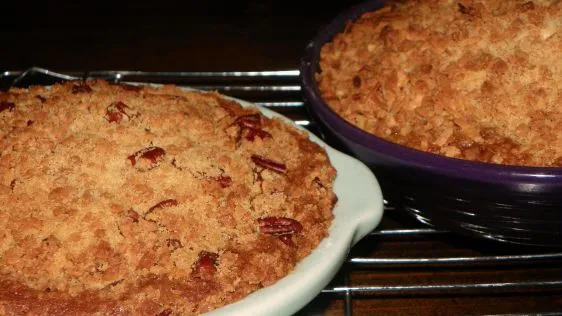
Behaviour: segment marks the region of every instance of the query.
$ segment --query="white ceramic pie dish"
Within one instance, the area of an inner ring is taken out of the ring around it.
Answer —
[[[273,111],[259,107],[238,99],[231,99],[246,107],[251,106],[256,107],[267,117],[277,117],[308,133],[310,140],[318,144],[326,150],[332,164],[337,171],[334,187],[338,200],[333,211],[334,219],[330,228],[328,237],[324,239],[314,251],[300,262],[292,273],[272,285],[259,290],[237,302],[223,307],[206,314],[210,316],[237,315],[290,315],[295,313],[316,297],[325,286],[331,281],[344,262],[351,247],[376,227],[380,222],[383,212],[383,198],[378,182],[369,168],[359,161],[332,148],[313,134],[298,126],[287,118]]]
[[[383,199],[380,186],[372,171],[357,159],[342,153],[332,148],[316,136],[287,118],[271,110],[257,106],[246,101],[227,97],[245,107],[254,107],[261,111],[264,116],[271,118],[279,118],[286,122],[307,133],[310,140],[318,144],[325,149],[333,166],[337,171],[334,187],[338,200],[333,210],[334,219],[329,230],[329,236],[325,238],[313,252],[302,260],[291,273],[274,284],[259,290],[241,300],[205,314],[209,316],[266,315],[292,315],[303,307],[319,294],[322,289],[331,281],[344,262],[351,247],[373,230],[381,221],[383,213]],[[201,91],[196,89],[183,88],[189,91]],[[156,87],[161,85],[151,84]]]

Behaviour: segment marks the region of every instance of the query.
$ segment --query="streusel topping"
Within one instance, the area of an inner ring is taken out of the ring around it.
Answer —
[[[420,150],[457,158],[493,163],[535,166],[562,166],[562,42],[562,2],[550,0],[418,0],[406,1],[393,1],[378,11],[365,13],[356,21],[349,23],[343,33],[338,34],[322,48],[319,74],[317,80],[323,96],[332,108],[349,122],[366,131],[390,141]]]
[[[332,184],[335,174],[323,149],[309,141],[306,134],[277,119],[264,118],[257,109],[245,108],[215,93],[187,92],[173,86],[141,87],[96,81],[76,82],[11,90],[0,97],[0,314],[141,314],[146,315],[195,314],[207,311],[240,299],[255,290],[273,283],[290,272],[298,261],[310,253],[327,234],[335,201]]]

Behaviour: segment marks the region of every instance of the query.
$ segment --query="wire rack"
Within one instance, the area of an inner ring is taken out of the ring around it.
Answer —
[[[519,247],[471,239],[426,226],[402,210],[387,203],[382,224],[352,249],[346,262],[334,280],[309,304],[297,315],[333,314],[337,315],[404,314],[508,314],[562,315],[562,253],[560,249]],[[214,90],[270,108],[292,119],[298,124],[321,136],[321,132],[307,114],[300,90],[298,70],[241,72],[151,72],[129,71],[86,71],[61,73],[35,67],[24,71],[5,71],[0,74],[0,89],[5,90],[12,86],[23,87],[35,84],[48,84],[71,79],[103,78],[110,81],[169,83],[206,90]]]

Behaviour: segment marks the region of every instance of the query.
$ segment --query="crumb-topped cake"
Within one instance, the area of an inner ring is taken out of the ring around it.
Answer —
[[[390,141],[420,150],[457,158],[501,164],[537,166],[562,166],[562,1],[546,0],[413,0],[409,1],[392,1],[379,10],[365,13],[321,48],[320,70],[317,80],[322,96],[333,109],[349,122],[366,131]]]
[[[324,150],[309,140],[307,134],[277,119],[265,118],[256,108],[246,108],[215,93],[188,92],[172,86],[144,87],[95,81],[74,81],[47,87],[37,86],[0,93],[0,315],[186,315],[202,313],[238,300],[290,273],[296,263],[311,252],[327,234],[336,197],[331,189],[335,173]]]

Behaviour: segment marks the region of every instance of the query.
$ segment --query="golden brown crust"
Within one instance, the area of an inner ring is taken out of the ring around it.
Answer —
[[[362,129],[385,139],[420,150],[457,158],[503,164],[537,166],[562,166],[562,53],[562,2],[551,0],[414,0],[392,2],[380,10],[364,14],[321,49],[320,72],[317,77],[321,92],[332,108],[348,121]]]
[[[0,95],[4,108],[0,117],[0,314],[70,315],[199,314],[238,300],[255,290],[273,283],[290,272],[298,261],[310,253],[326,235],[331,222],[334,197],[332,186],[335,174],[323,149],[308,140],[307,135],[280,121],[265,118],[255,109],[246,109],[215,93],[187,92],[172,86],[157,88],[108,84],[103,81],[87,81],[11,90]],[[268,217],[270,225],[280,223],[281,234],[267,234],[257,222]],[[295,219],[302,227],[287,225],[283,218]]]

